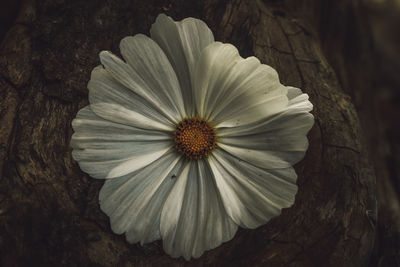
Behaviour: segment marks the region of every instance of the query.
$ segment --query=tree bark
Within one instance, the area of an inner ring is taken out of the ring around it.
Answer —
[[[327,1],[308,0],[294,1],[194,0],[115,1],[82,1],[49,0],[45,1],[25,1],[18,17],[3,41],[0,50],[0,261],[3,266],[60,266],[193,266],[209,265],[216,266],[368,266],[374,243],[377,214],[375,174],[368,151],[368,144],[353,102],[360,90],[364,73],[341,68],[342,60],[352,55],[359,44],[346,43],[339,33],[334,36],[333,17],[337,14]],[[148,32],[158,13],[165,13],[178,20],[191,16],[204,20],[212,30],[216,40],[235,44],[243,57],[254,55],[278,71],[282,83],[300,88],[308,94],[314,107],[315,124],[309,135],[310,146],[305,158],[296,167],[299,189],[295,204],[265,225],[254,230],[240,229],[234,239],[194,260],[174,259],[164,253],[161,240],[143,246],[127,243],[123,235],[119,236],[111,231],[108,218],[99,208],[98,194],[103,182],[91,178],[83,172],[72,158],[69,143],[72,133],[71,122],[78,110],[88,104],[87,85],[91,70],[99,64],[98,53],[104,49],[119,54],[119,41],[125,36]],[[345,53],[332,46],[336,35]],[[356,10],[354,5],[346,6],[346,10]],[[364,18],[355,16],[355,21],[361,23]]]

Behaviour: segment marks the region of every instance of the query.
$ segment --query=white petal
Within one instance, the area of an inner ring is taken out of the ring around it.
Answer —
[[[74,149],[72,153],[73,158],[78,162],[82,170],[95,178],[112,178],[121,176],[130,173],[147,165],[162,156],[165,152],[173,147],[172,137],[160,132],[145,130],[127,126],[121,125],[104,120],[93,113],[88,106],[78,112],[77,117],[72,123],[75,131],[76,131],[72,137],[71,144]],[[118,138],[122,135],[122,139]]]
[[[273,170],[272,171],[259,168],[238,159],[220,150],[216,150],[208,159],[212,170],[226,210],[230,217],[239,225],[246,228],[255,228],[265,223],[274,217],[279,215],[282,208],[290,207],[294,202],[294,198],[297,191],[297,187],[295,183],[296,175],[294,171],[291,167],[277,171]]]
[[[162,208],[169,193],[176,180],[175,176],[178,174],[182,165],[182,161],[175,151],[171,151],[162,157],[146,167],[136,172],[117,179],[107,180],[101,190],[99,197],[101,209],[110,217],[111,225],[113,231],[119,234],[126,232],[127,242],[134,243],[138,242],[147,243],[161,238],[160,233],[160,219]]]
[[[76,117],[72,122],[72,126],[74,130],[71,140],[71,144],[72,148],[76,149],[95,148],[104,145],[104,147],[109,146],[106,144],[114,143],[123,144],[132,141],[152,141],[171,140],[172,138],[171,134],[169,133],[158,131],[141,129],[109,121],[98,116],[91,110],[89,106],[86,106],[78,112]]]
[[[232,45],[215,42],[204,49],[196,67],[195,85],[196,99],[196,106],[200,116],[209,120],[217,127],[232,127],[247,124],[277,113],[286,108],[288,101],[286,94],[288,90],[279,83],[278,75],[275,70],[268,66],[262,64],[254,57],[244,59],[240,57],[236,48]]]
[[[194,78],[194,88],[196,107],[197,112],[200,117],[208,119],[211,110],[214,106],[209,104],[214,101],[228,90],[232,79],[234,79],[232,72],[233,67],[235,66],[240,58],[238,51],[235,47],[229,44],[223,44],[219,42],[215,42],[204,49],[199,60],[196,65],[196,72]]]
[[[238,127],[226,128],[218,130],[218,140],[220,147],[232,154],[240,158],[258,166],[269,169],[286,167],[279,160],[292,164],[296,163],[303,158],[308,146],[307,133],[311,128],[314,122],[313,115],[308,112],[312,105],[308,100],[308,95],[300,93],[296,95],[290,100],[290,104],[285,111],[265,119],[260,122]],[[274,161],[270,160],[273,157]]]
[[[171,63],[178,77],[181,87],[185,104],[186,111],[188,116],[194,116],[194,102],[192,89],[195,65],[199,58],[201,51],[208,45],[215,40],[211,31],[203,21],[192,18],[187,18],[179,22],[175,22],[169,17],[163,14],[160,14],[150,29],[151,38],[154,39],[163,50]]]
[[[313,115],[309,112],[311,104],[308,100],[307,94],[303,94],[289,101],[290,103],[286,110],[259,122],[250,124],[244,126],[218,129],[218,137],[227,137],[251,135],[265,133],[273,133],[279,131],[299,131],[297,135],[305,135],[312,126],[314,122]],[[292,100],[298,100],[299,98],[303,98],[307,100],[297,102]]]
[[[249,154],[255,153],[257,155],[267,157],[270,155],[276,156],[283,160],[293,164],[302,159],[308,147],[308,142],[305,135],[300,135],[287,133],[283,133],[283,135],[279,135],[279,132],[267,134],[261,133],[256,135],[235,137],[219,138],[219,142],[229,146],[246,149],[250,151]],[[240,151],[238,154],[236,150],[228,149],[226,150],[235,155],[234,152],[240,159]],[[263,165],[265,169],[274,169],[274,166]],[[283,167],[280,163],[276,168],[286,167],[288,165],[284,164]],[[273,163],[269,162],[267,163],[271,164]],[[257,163],[253,163],[259,166]]]
[[[283,158],[284,153],[280,151],[269,151],[252,149],[229,145],[222,143],[218,143],[218,147],[222,149],[240,159],[261,168],[272,169],[287,168],[291,166],[290,162]]]
[[[151,82],[147,81],[142,78],[146,74],[136,72],[132,67],[110,52],[106,51],[102,51],[100,54],[100,60],[102,64],[106,70],[114,79],[127,88],[131,90],[136,94],[143,98],[149,106],[156,110],[170,120],[170,121],[175,123],[179,121],[181,116],[169,103],[165,102],[163,98],[159,96],[159,92],[157,92],[157,88],[151,88]]]
[[[289,86],[287,86],[288,91],[287,96],[289,100],[291,100],[303,94],[301,90],[301,89]]]
[[[306,135],[312,126],[314,121],[312,114],[308,113],[303,113],[291,114],[287,112],[279,116],[274,117],[274,120],[268,120],[268,121],[250,129],[226,129],[220,133],[218,141],[225,144],[252,149],[284,151],[305,151],[307,147]]]
[[[136,34],[138,35],[125,37],[120,43],[121,54],[129,65],[134,69],[147,84],[154,94],[158,96],[162,102],[160,104],[168,105],[170,109],[179,112],[180,116],[179,121],[185,117],[184,106],[182,95],[178,80],[174,71],[168,59],[160,47],[150,38],[142,34]]]
[[[230,240],[235,234],[237,227],[225,212],[219,195],[214,183],[212,174],[204,161],[200,160],[189,162],[177,180],[164,206],[161,216],[161,234],[163,238],[163,245],[166,252],[174,257],[183,256],[187,261],[192,257],[197,258],[201,256],[205,250],[209,250],[218,246],[223,242]]]
[[[313,108],[313,107],[312,103],[308,100],[309,98],[307,94],[303,93],[302,93],[301,89],[289,86],[287,86],[288,92],[287,97],[288,95],[289,100],[289,104],[288,108],[291,109],[297,109],[295,110],[299,112],[299,111],[310,112]]]
[[[250,124],[254,122],[258,122],[263,119],[278,113],[284,110],[288,104],[288,100],[286,96],[285,92],[281,91],[284,87],[280,89],[275,90],[275,93],[279,91],[279,95],[275,96],[268,95],[264,97],[262,96],[256,97],[256,96],[240,99],[236,99],[239,101],[233,101],[227,105],[226,109],[221,112],[220,115],[210,120],[216,128],[231,127],[238,127],[238,126]]]
[[[102,66],[95,67],[91,74],[91,78],[88,84],[89,92],[89,100],[92,105],[92,110],[99,115],[109,120],[133,126],[151,129],[166,129],[170,130],[174,128],[174,124],[164,116],[158,112],[152,107],[142,98],[115,80]],[[127,121],[122,121],[115,116],[112,112],[108,114],[104,114],[106,110],[103,110],[103,104],[114,106],[119,106],[125,110],[130,110],[128,111],[139,115],[135,116],[131,116],[127,118]],[[149,122],[147,126],[135,121],[136,117],[140,118],[143,117]]]
[[[150,129],[162,131],[168,131],[170,132],[174,130],[173,124],[165,124],[161,122],[154,120],[147,115],[149,114],[144,115],[139,111],[128,109],[124,107],[117,104],[107,103],[97,103],[95,104],[91,104],[90,107],[97,115],[107,120],[118,123],[135,127],[146,129]]]
[[[113,149],[109,147],[105,149],[95,149],[73,150],[72,155],[75,160],[79,162],[80,168],[94,178],[113,178],[122,176],[142,168],[159,158],[169,150],[172,146],[171,142],[165,141],[160,141],[156,142],[137,142],[127,145],[121,145]]]
[[[268,169],[281,168],[281,164],[276,165],[272,162],[263,161],[265,165],[261,165],[262,160],[267,160],[268,157],[275,156],[292,164],[296,163],[302,159],[308,147],[308,141],[306,135],[314,123],[313,116],[309,113],[303,113],[292,116],[281,116],[275,120],[268,123],[264,123],[247,131],[240,129],[230,131],[229,135],[226,131],[218,138],[220,147],[233,154],[251,163],[250,155],[254,154],[266,158],[252,163]],[[246,152],[248,149],[250,152]],[[246,153],[249,155],[244,155]]]

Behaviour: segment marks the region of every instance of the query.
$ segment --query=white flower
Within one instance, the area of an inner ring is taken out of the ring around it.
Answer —
[[[239,226],[246,228],[255,228],[266,223],[272,218],[279,215],[282,209],[292,205],[297,191],[296,181],[297,177],[292,165],[302,159],[308,146],[306,135],[313,124],[312,105],[300,89],[284,86],[279,81],[277,72],[254,57],[242,58],[234,46],[214,41],[213,34],[203,21],[191,18],[176,22],[162,13],[151,27],[151,38],[141,34],[124,38],[119,45],[124,61],[106,50],[100,53],[101,66],[95,67],[88,85],[90,105],[80,110],[72,123],[75,132],[72,137],[73,156],[83,170],[95,178],[107,179],[99,195],[101,209],[110,217],[112,230],[118,234],[125,233],[129,243],[148,243],[162,238],[165,251],[173,257],[198,258],[206,250],[212,249],[233,238]]]

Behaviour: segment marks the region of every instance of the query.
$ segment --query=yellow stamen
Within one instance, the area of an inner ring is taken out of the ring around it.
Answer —
[[[208,156],[210,152],[214,149],[216,141],[216,137],[214,128],[206,121],[202,119],[194,117],[196,118],[188,118],[181,121],[177,126],[174,136],[175,144],[178,151],[185,156],[190,159],[199,159]]]

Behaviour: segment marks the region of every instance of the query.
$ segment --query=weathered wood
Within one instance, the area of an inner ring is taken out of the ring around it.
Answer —
[[[336,75],[326,59],[328,46],[321,46],[320,31],[311,20],[301,19],[323,7],[310,0],[299,1],[293,6],[290,1],[247,1],[241,0],[223,1],[209,0],[202,2],[157,0],[146,3],[142,1],[48,1],[26,1],[16,22],[7,35],[0,48],[0,225],[0,263],[5,266],[23,265],[114,266],[204,265],[289,266],[364,266],[368,264],[374,242],[376,213],[375,177],[356,111],[349,96],[344,93]],[[157,15],[164,12],[176,20],[191,16],[203,19],[212,29],[217,40],[234,44],[243,56],[256,55],[262,62],[277,68],[282,84],[300,87],[309,94],[314,107],[316,122],[309,135],[310,147],[304,160],[296,166],[299,188],[295,205],[264,226],[254,230],[240,230],[232,240],[194,260],[173,259],[164,253],[160,241],[142,246],[128,244],[123,237],[111,232],[108,217],[100,211],[97,197],[103,182],[91,178],[80,170],[71,157],[69,141],[72,134],[71,123],[77,111],[88,103],[86,86],[91,69],[99,64],[98,53],[102,50],[110,50],[117,54],[119,41],[125,36],[148,32]]]

